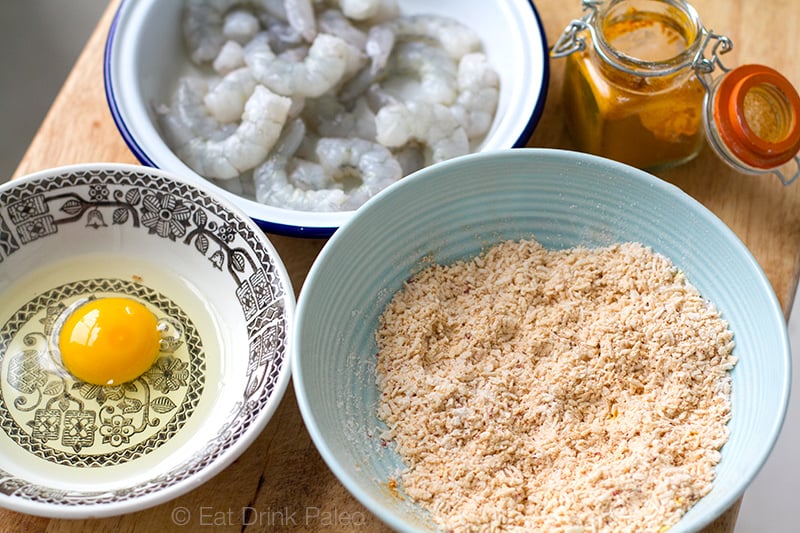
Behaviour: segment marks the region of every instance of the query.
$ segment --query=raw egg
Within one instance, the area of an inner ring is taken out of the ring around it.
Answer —
[[[58,342],[61,360],[68,372],[78,379],[99,386],[117,385],[136,379],[150,368],[159,354],[161,337],[156,316],[138,301],[122,297],[104,297],[89,300],[71,311],[63,323],[58,336]]]

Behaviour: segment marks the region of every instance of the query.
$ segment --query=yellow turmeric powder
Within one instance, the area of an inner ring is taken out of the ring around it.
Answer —
[[[655,76],[645,76],[626,72],[600,57],[590,42],[586,50],[568,55],[563,88],[563,101],[569,129],[577,149],[627,163],[642,168],[651,169],[679,164],[691,159],[700,151],[704,136],[702,124],[704,88],[689,65],[671,74]],[[679,26],[668,16],[630,10],[623,14],[606,20],[598,30],[609,47],[613,49],[629,69],[635,70],[677,58],[697,36],[692,34],[692,28]]]

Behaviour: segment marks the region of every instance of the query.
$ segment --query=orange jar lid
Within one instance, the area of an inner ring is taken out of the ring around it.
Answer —
[[[720,139],[732,154],[746,165],[758,169],[770,169],[778,167],[792,159],[800,149],[800,97],[794,87],[783,75],[767,66],[759,65],[744,65],[731,70],[719,81],[713,105],[714,120]]]

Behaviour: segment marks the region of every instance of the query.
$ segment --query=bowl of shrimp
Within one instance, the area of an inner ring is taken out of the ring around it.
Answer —
[[[542,114],[549,76],[546,38],[533,2],[510,0],[488,3],[479,0],[431,2],[420,0],[183,0],[171,2],[122,0],[108,35],[104,63],[105,90],[111,114],[124,140],[142,164],[171,171],[193,181],[202,181],[236,204],[267,232],[304,237],[328,237],[370,197],[416,170],[470,153],[525,146]]]
[[[61,518],[87,518],[124,514],[157,505],[194,489],[222,471],[246,450],[272,417],[290,381],[286,336],[296,305],[289,276],[269,238],[242,210],[205,187],[161,170],[139,165],[95,163],[49,169],[0,185],[0,469],[3,479],[0,507],[34,515]]]

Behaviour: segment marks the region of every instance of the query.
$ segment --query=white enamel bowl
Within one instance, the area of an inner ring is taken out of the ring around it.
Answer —
[[[179,77],[190,69],[181,34],[181,1],[123,0],[108,35],[104,65],[105,90],[111,113],[121,134],[134,154],[143,164],[164,169],[183,176],[193,182],[206,181],[177,157],[164,140],[156,120],[156,107],[169,102]],[[451,0],[435,2],[420,0],[399,0],[403,13],[436,13],[454,17],[475,29],[481,37],[488,59],[501,78],[498,108],[490,132],[477,149],[481,151],[525,146],[542,112],[548,84],[548,52],[545,35],[533,3],[522,0],[504,0],[492,2],[481,0]],[[305,237],[327,237],[352,216],[352,211],[333,213],[317,213],[267,206],[212,185],[212,190],[234,202],[268,232]]]
[[[416,506],[386,488],[403,465],[392,446],[383,446],[379,436],[384,426],[376,417],[378,394],[375,378],[375,334],[379,317],[391,297],[410,276],[432,262],[445,263],[474,256],[487,247],[502,240],[534,237],[546,247],[559,249],[581,245],[592,247],[627,241],[638,241],[669,257],[705,297],[716,305],[734,332],[738,362],[732,373],[732,415],[729,442],[724,446],[712,491],[695,505],[670,532],[699,531],[737,501],[766,460],[779,433],[787,407],[790,384],[790,352],[785,320],[768,280],[745,246],[718,218],[678,188],[640,170],[600,158],[572,152],[522,148],[468,156],[426,168],[393,185],[363,206],[328,242],[311,269],[299,298],[296,325],[292,338],[293,381],[300,410],[317,448],[338,479],[369,509],[397,531],[432,531],[431,520]]]
[[[0,187],[0,475],[3,479],[0,506],[29,514],[65,518],[87,518],[127,513],[162,503],[202,484],[235,460],[264,428],[279,403],[289,382],[288,337],[295,307],[294,293],[284,266],[271,243],[250,217],[200,183],[194,184],[160,170],[132,165],[94,164],[57,168],[9,182]],[[93,387],[66,374],[52,348],[56,319],[82,298],[121,296],[139,301],[158,317],[177,325],[177,340],[162,348],[155,365],[139,378],[123,385]]]

